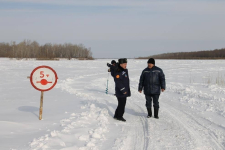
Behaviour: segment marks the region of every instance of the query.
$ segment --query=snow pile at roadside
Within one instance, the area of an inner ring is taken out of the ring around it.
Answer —
[[[93,104],[89,104],[81,108],[85,111],[83,112],[78,114],[72,113],[70,118],[61,120],[61,125],[64,129],[60,131],[52,131],[51,133],[34,140],[29,144],[32,150],[33,149],[64,149],[62,150],[72,149],[89,150],[87,149],[97,150],[100,145],[101,147],[101,143],[105,141],[106,140],[104,134],[109,131],[107,125],[109,124],[108,117],[108,111],[105,109],[101,109]]]

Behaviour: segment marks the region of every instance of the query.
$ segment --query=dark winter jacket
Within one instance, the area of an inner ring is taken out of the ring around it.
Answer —
[[[115,66],[111,65],[112,64],[107,64],[108,67],[110,67],[111,76],[114,77],[115,72],[118,67],[117,65],[119,64],[115,64]]]
[[[121,67],[119,65],[115,72],[114,77],[114,78],[116,85],[116,96],[119,97],[127,97],[131,96],[130,87],[129,79],[128,70],[126,69],[124,69]],[[123,93],[127,92],[126,93],[126,94]]]
[[[140,77],[139,86],[138,90],[141,91],[144,87],[144,94],[147,95],[155,94],[159,94],[161,93],[161,89],[165,89],[166,88],[165,77],[164,73],[163,73],[162,69],[159,68],[155,66],[151,69],[147,67],[148,68],[144,69]]]

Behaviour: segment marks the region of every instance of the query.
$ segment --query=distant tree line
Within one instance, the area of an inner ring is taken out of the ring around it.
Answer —
[[[5,42],[0,43],[0,57],[19,58],[28,58],[47,59],[62,58],[66,58],[70,59],[73,58],[92,59],[92,55],[91,48],[87,48],[83,46],[85,45],[80,44],[78,45],[69,43],[59,44],[55,44],[47,43],[41,46],[38,42],[29,40],[25,40],[17,44],[14,41],[9,43],[3,43]]]
[[[187,52],[168,53],[161,54],[157,55],[154,55],[146,57],[140,57],[137,59],[146,59],[150,58],[161,59],[225,59],[225,48],[221,48],[223,49],[218,49],[206,51]]]

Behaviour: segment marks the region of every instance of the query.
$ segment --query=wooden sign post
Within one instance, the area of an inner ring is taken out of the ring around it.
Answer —
[[[37,90],[41,91],[40,107],[39,114],[39,120],[42,120],[43,104],[43,99],[44,91],[48,91],[50,90],[56,85],[58,77],[57,76],[56,72],[51,67],[47,66],[40,66],[36,68],[32,71],[32,72],[29,78],[30,78],[31,85]]]
[[[42,116],[43,108],[43,93],[45,92],[41,91],[41,96],[40,105],[39,116],[39,120],[42,120]]]

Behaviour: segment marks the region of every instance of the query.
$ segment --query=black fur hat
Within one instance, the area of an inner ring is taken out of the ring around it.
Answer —
[[[118,60],[119,64],[127,63],[127,58],[121,58],[119,59]]]

